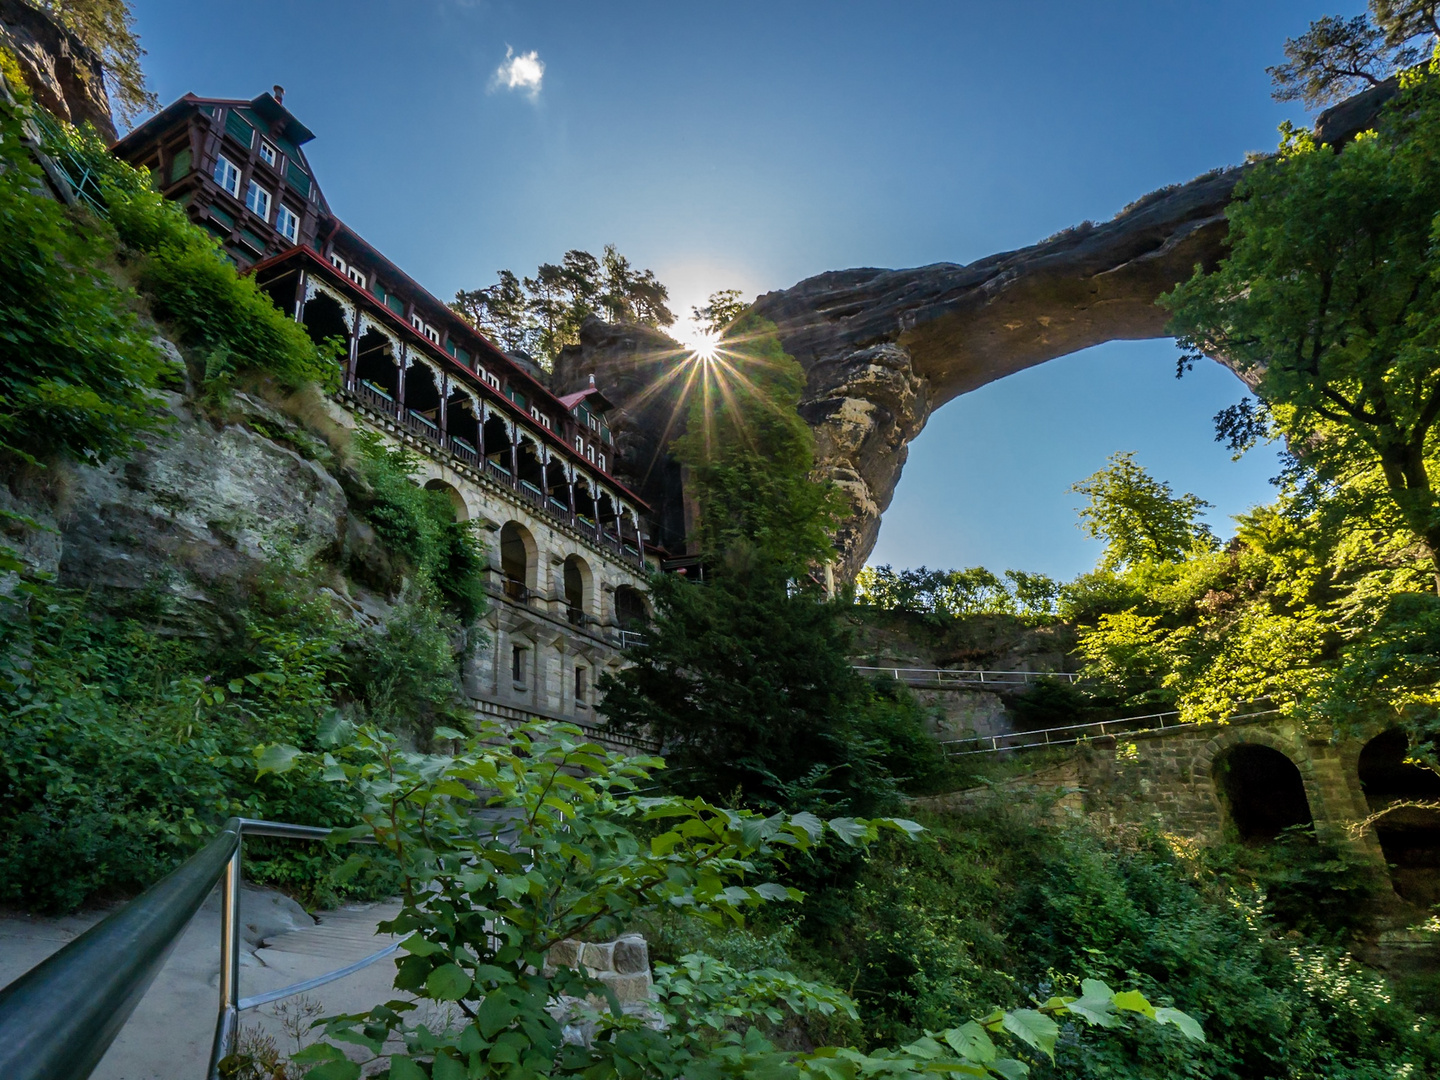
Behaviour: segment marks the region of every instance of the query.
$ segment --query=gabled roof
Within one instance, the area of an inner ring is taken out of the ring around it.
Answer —
[[[591,385],[580,391],[559,398],[560,403],[569,411],[573,411],[577,404],[584,400],[588,408],[597,413],[602,413],[612,408],[613,404],[593,382],[593,375]]]
[[[228,108],[249,108],[271,124],[279,122],[286,138],[298,146],[314,139],[314,133],[291,113],[269,92],[252,99],[235,99],[203,98],[191,93],[187,93],[133,129],[115,143],[112,151],[143,141],[156,129],[179,117],[191,109],[206,105]]]

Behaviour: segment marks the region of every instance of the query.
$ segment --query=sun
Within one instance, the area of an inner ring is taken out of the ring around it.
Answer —
[[[708,363],[716,359],[720,350],[720,334],[711,332],[698,330],[688,343],[692,354],[698,360]]]

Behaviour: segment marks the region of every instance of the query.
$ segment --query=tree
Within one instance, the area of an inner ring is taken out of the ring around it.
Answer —
[[[667,306],[668,291],[651,270],[638,271],[611,245],[606,245],[601,258],[577,248],[566,252],[559,264],[541,263],[533,277],[518,278],[511,270],[499,270],[497,284],[483,289],[458,291],[450,307],[507,350],[535,354],[548,366],[564,346],[578,343],[580,326],[590,315],[600,315],[613,322],[630,322],[656,327],[672,326],[676,318]]]
[[[719,335],[750,306],[743,301],[741,291],[734,289],[726,289],[711,293],[705,305],[698,307],[692,306],[692,317],[694,322],[708,333],[714,335]]]
[[[1133,451],[1111,455],[1108,466],[1075,485],[1069,490],[1087,496],[1088,504],[1079,510],[1082,528],[1089,536],[1106,541],[1106,549],[1100,565],[1108,571],[1148,561],[1176,561],[1193,551],[1213,549],[1216,540],[1208,526],[1198,520],[1203,510],[1211,505],[1191,493],[1176,497],[1168,484],[1158,481],[1134,461]]]
[[[1440,22],[1437,18],[1437,0],[1370,0],[1369,13],[1348,18],[1327,15],[1311,23],[1305,34],[1285,42],[1286,63],[1267,68],[1275,87],[1274,95],[1278,101],[1301,100],[1308,108],[1320,107],[1379,84],[1394,73],[1419,63],[1440,33]]]
[[[1376,495],[1424,551],[1440,588],[1440,505],[1434,493],[1434,441],[1440,414],[1440,261],[1432,240],[1436,209],[1440,204],[1440,74],[1433,70],[1407,79],[1400,97],[1386,111],[1380,132],[1361,137],[1337,151],[1288,126],[1278,159],[1260,164],[1243,180],[1229,209],[1229,254],[1212,273],[1201,269],[1161,300],[1174,312],[1171,327],[1185,348],[1224,359],[1252,381],[1265,406],[1262,422],[1287,439],[1303,475],[1359,494],[1373,476]]]
[[[655,614],[644,645],[631,651],[632,666],[602,681],[605,713],[617,727],[648,731],[661,739],[672,766],[666,782],[680,790],[711,795],[736,791],[751,804],[875,806],[892,797],[895,787],[869,740],[867,688],[849,665],[846,634],[815,575],[833,553],[829,532],[840,503],[831,486],[812,481],[813,435],[795,411],[804,382],[798,363],[783,353],[770,325],[750,314],[733,323],[719,353],[709,361],[696,357],[686,434],[674,444],[676,454],[690,469],[700,516],[695,538],[706,568],[703,585],[670,575],[651,582]]]
[[[140,60],[145,54],[134,31],[132,14],[127,0],[27,0],[52,16],[102,58],[110,86],[112,103],[125,123],[129,124],[143,112],[158,108],[158,100],[147,88]]]

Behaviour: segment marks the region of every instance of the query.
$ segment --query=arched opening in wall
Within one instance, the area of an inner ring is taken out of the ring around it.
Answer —
[[[431,479],[424,484],[426,491],[435,491],[444,495],[450,504],[454,521],[463,522],[469,520],[469,512],[462,495],[454,486],[440,479]]]
[[[601,532],[612,537],[617,536],[616,525],[617,511],[612,497],[606,492],[602,491],[596,502],[596,522]]]
[[[615,591],[615,622],[622,631],[641,632],[649,625],[649,609],[642,593],[633,586],[621,585]]]
[[[392,405],[398,400],[399,384],[399,369],[392,345],[388,338],[373,329],[367,329],[358,342],[355,376],[355,383],[363,395],[367,393],[377,394]]]
[[[504,593],[513,600],[525,601],[534,590],[536,569],[538,562],[538,548],[530,532],[517,522],[511,521],[503,525],[500,536],[501,567]]]
[[[482,443],[480,425],[475,413],[475,405],[468,395],[454,390],[446,402],[446,425],[452,451],[469,464],[478,466]]]
[[[596,501],[588,486],[577,481],[574,488],[575,508],[575,513],[580,523],[592,529],[596,527],[597,515],[597,508]]]
[[[521,439],[518,444],[517,455],[517,478],[523,490],[531,494],[535,499],[543,501],[545,497],[543,487],[545,481],[544,470],[539,454],[534,444],[528,439]]]
[[[1425,908],[1440,904],[1440,812],[1403,804],[1440,801],[1440,777],[1430,770],[1405,762],[1410,747],[1406,734],[1400,729],[1389,729],[1367,742],[1360,753],[1358,773],[1371,814],[1395,807],[1374,823],[1376,835],[1391,873],[1393,888],[1404,899]]]
[[[315,294],[304,303],[301,321],[312,341],[318,345],[336,336],[343,340],[348,340],[349,327],[343,308],[334,298],[323,294]]]
[[[483,445],[487,461],[497,470],[507,477],[512,476],[511,445],[511,437],[502,418],[492,413],[486,420],[483,426]]]
[[[564,514],[570,513],[569,496],[569,482],[564,464],[560,458],[554,457],[545,468],[545,488],[552,508]]]
[[[572,554],[566,558],[564,565],[564,587],[568,618],[572,624],[583,625],[586,620],[593,594],[593,576],[590,568],[584,559],[578,555]]]
[[[1256,744],[1241,744],[1217,761],[1214,773],[1222,801],[1241,841],[1272,840],[1288,827],[1313,825],[1313,818],[1299,768],[1286,755],[1268,746]]]
[[[437,386],[437,375],[428,365],[414,361],[404,374],[405,405],[406,417],[419,432],[438,440],[440,433],[439,426],[440,392]]]

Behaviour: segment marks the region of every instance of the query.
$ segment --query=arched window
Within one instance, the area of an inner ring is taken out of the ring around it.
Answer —
[[[532,536],[525,527],[511,520],[502,527],[500,537],[501,569],[504,580],[503,587],[506,595],[515,600],[524,601],[534,592],[538,549]]]
[[[1286,755],[1268,746],[1256,744],[1241,744],[1218,760],[1215,774],[1220,793],[1241,840],[1275,839],[1286,827],[1312,825],[1313,819],[1300,770]]]
[[[583,625],[589,610],[592,593],[592,573],[586,561],[578,555],[572,554],[566,558],[564,565],[564,588],[568,618],[572,624]]]
[[[453,520],[457,522],[462,522],[469,519],[469,512],[462,495],[454,486],[440,479],[431,479],[424,484],[426,490],[441,492],[446,496],[452,508]]]
[[[643,595],[639,590],[632,586],[622,585],[615,590],[615,622],[622,631],[643,631],[649,622],[649,610]]]

